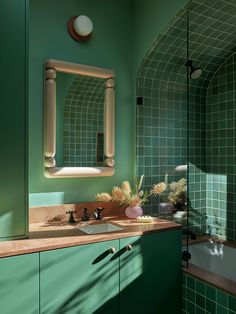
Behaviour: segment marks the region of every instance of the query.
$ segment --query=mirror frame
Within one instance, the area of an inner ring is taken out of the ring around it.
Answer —
[[[44,101],[45,105],[44,110],[44,176],[48,178],[63,178],[86,177],[108,176],[112,176],[114,172],[115,139],[115,93],[114,89],[115,85],[115,74],[113,70],[100,68],[58,60],[49,59],[44,62]],[[75,74],[105,79],[104,106],[104,143],[105,167],[57,167],[56,164],[56,72],[61,72],[71,74]]]

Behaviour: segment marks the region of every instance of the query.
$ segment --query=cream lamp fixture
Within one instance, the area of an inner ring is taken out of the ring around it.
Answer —
[[[93,24],[91,20],[88,16],[82,15],[78,16],[73,16],[69,21],[67,27],[68,25],[68,31],[70,35],[74,40],[82,42],[86,41],[91,38],[92,33],[93,29]]]

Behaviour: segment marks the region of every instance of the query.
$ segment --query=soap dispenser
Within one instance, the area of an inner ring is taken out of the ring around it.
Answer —
[[[84,208],[83,210],[83,214],[81,218],[81,221],[89,221],[90,219],[90,215],[87,208]]]

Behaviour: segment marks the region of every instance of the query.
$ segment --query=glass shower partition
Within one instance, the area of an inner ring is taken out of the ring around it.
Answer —
[[[187,13],[184,7],[170,22],[158,37],[144,58],[139,70],[137,80],[137,118],[136,122],[137,140],[137,174],[139,177],[144,173],[144,190],[150,190],[153,184],[160,182],[165,182],[167,186],[166,192],[161,193],[160,197],[153,196],[148,203],[144,206],[145,214],[149,214],[157,216],[161,218],[175,221],[183,225],[183,238],[186,243],[188,230],[187,207],[187,170],[189,134],[187,81],[189,72],[189,68],[186,64],[188,58],[187,42],[188,43]]]

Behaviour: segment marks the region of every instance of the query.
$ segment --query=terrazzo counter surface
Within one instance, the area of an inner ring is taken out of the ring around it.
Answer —
[[[0,257],[12,256],[37,252],[50,250],[93,243],[141,235],[154,232],[159,232],[181,228],[181,225],[168,221],[154,218],[153,223],[139,223],[134,220],[130,220],[125,217],[117,216],[113,216],[109,217],[106,217],[101,221],[90,220],[89,222],[81,222],[71,225],[67,224],[67,222],[60,222],[50,223],[46,222],[30,223],[29,239],[15,240],[0,242]],[[122,230],[96,234],[86,234],[78,228],[87,225],[99,224],[107,222],[120,226]]]

